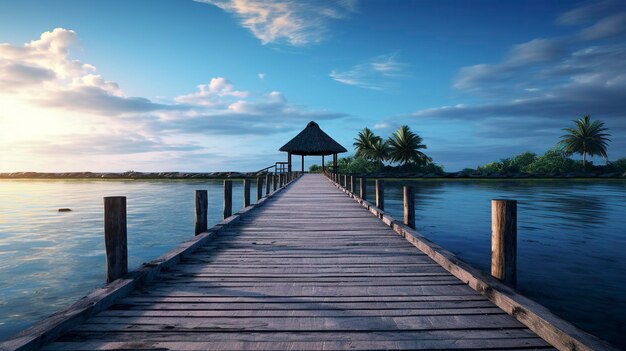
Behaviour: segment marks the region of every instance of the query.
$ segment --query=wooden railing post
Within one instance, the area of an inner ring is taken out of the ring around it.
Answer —
[[[366,177],[360,177],[360,196],[362,200],[366,200]]]
[[[257,194],[256,201],[258,202],[263,196],[263,178],[259,176],[259,177],[256,178],[256,184]]]
[[[284,174],[280,173],[282,174],[279,174],[278,178],[279,188],[282,188],[283,184]]]
[[[413,229],[416,229],[415,222],[414,196],[413,187],[409,186],[403,186],[404,210],[404,224]]]
[[[492,248],[491,271],[492,276],[511,286],[516,286],[516,263],[517,241],[517,201],[513,200],[506,200],[494,199],[492,202]]]
[[[117,196],[113,197],[104,197],[104,228],[106,259],[106,283],[110,283],[124,275],[128,272],[127,245],[127,220],[126,197],[122,196]]]
[[[243,200],[244,208],[250,206],[250,190],[251,186],[250,184],[250,180],[246,178],[244,178],[243,182],[243,186],[244,190],[243,191],[243,195],[244,199]]]
[[[223,218],[225,219],[231,216],[232,214],[232,181],[230,180],[224,180],[224,192],[223,213]]]
[[[344,174],[343,177],[343,185],[346,190],[347,188],[347,184],[348,176]]]
[[[271,174],[267,173],[265,179],[265,193],[267,197],[270,193],[270,184],[271,186],[270,179],[270,175]]]
[[[384,181],[380,179],[376,179],[375,183],[376,193],[376,207],[381,210],[384,210]]]
[[[195,235],[200,234],[207,231],[207,223],[208,201],[208,194],[207,190],[196,190],[195,193]]]
[[[278,187],[278,176],[279,175],[275,174],[273,176],[273,182],[272,180],[273,186],[273,191],[276,191]]]
[[[350,178],[350,192],[353,193],[354,193],[354,176],[351,175]]]

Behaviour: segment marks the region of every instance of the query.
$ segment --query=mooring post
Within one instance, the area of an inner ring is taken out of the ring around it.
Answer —
[[[256,201],[258,202],[263,196],[263,178],[259,176],[259,177],[256,178],[256,184],[257,194]]]
[[[208,201],[208,194],[207,190],[196,190],[195,193],[195,236],[207,231],[207,223]]]
[[[360,177],[360,196],[362,200],[366,200],[366,177]]]
[[[225,219],[231,216],[232,214],[232,181],[230,180],[224,180],[224,192],[223,213],[223,218]]]
[[[110,283],[124,275],[128,272],[127,247],[127,220],[126,197],[122,196],[117,196],[113,197],[104,197],[104,228],[106,259],[106,284]]]
[[[414,196],[413,187],[409,186],[403,186],[404,210],[404,224],[413,229],[416,229],[415,222]]]
[[[516,286],[516,262],[517,240],[517,200],[508,200],[494,199],[492,202],[492,246],[491,275],[508,285],[512,286]]]
[[[243,189],[244,187],[243,195],[244,199],[243,200],[244,208],[250,206],[250,191],[251,187],[250,180],[246,178],[244,178],[243,183]]]
[[[384,181],[380,179],[376,179],[375,184],[376,207],[381,210],[384,210]]]
[[[265,192],[266,196],[268,196],[270,192],[270,175],[271,174],[267,173],[265,179]]]

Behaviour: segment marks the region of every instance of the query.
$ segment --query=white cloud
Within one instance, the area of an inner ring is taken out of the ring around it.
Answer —
[[[343,118],[343,114],[311,109],[289,103],[282,93],[275,91],[264,94],[255,94],[239,89],[224,77],[214,77],[206,84],[200,84],[195,92],[178,96],[172,99],[161,98],[159,104],[147,98],[126,96],[118,83],[102,77],[94,66],[69,58],[69,49],[76,40],[76,32],[58,28],[22,46],[0,44],[0,133],[0,172],[24,170],[48,171],[83,170],[87,169],[108,171],[135,169],[141,164],[149,170],[166,170],[176,166],[169,161],[175,159],[189,170],[208,170],[204,166],[216,164],[213,160],[203,160],[200,155],[212,155],[225,162],[228,158],[218,156],[237,150],[232,156],[242,155],[248,152],[253,155],[275,153],[276,145],[268,146],[267,135],[300,129],[310,119],[325,120]],[[246,134],[246,143],[231,136]]]
[[[350,70],[340,71],[334,70],[330,73],[330,77],[336,81],[347,85],[351,85],[367,89],[376,90],[384,90],[390,87],[393,80],[404,76],[404,69],[406,65],[398,61],[395,54],[388,54],[379,56],[354,66]]]
[[[330,20],[342,19],[355,10],[355,1],[332,1],[278,0],[195,0],[195,1],[214,5],[228,12],[235,14],[240,20],[242,26],[250,30],[263,44],[272,43],[285,43],[290,45],[299,46],[320,42],[325,37]]]
[[[265,73],[258,73],[257,75],[260,80],[264,80],[264,79],[266,75]]]
[[[248,97],[250,93],[246,91],[235,90],[231,82],[222,77],[217,77],[211,79],[209,84],[204,84],[198,85],[199,91],[191,94],[179,96],[175,98],[175,101],[181,103],[187,103],[204,106],[217,106],[224,103],[223,98],[244,98]]]

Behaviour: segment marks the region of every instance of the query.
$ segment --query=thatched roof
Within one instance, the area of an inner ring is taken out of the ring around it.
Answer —
[[[303,130],[291,140],[279,149],[279,151],[288,152],[297,155],[330,155],[336,153],[340,153],[347,152],[347,150],[324,132],[320,128],[316,122],[312,121],[308,123],[308,124],[304,130]]]

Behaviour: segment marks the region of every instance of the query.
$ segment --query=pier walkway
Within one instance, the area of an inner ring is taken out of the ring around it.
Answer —
[[[46,350],[147,349],[205,350],[250,349],[307,349],[311,350],[358,349],[548,349],[550,345],[474,290],[445,270],[320,175],[305,175],[279,194],[213,239],[150,284],[134,292],[47,345]]]

